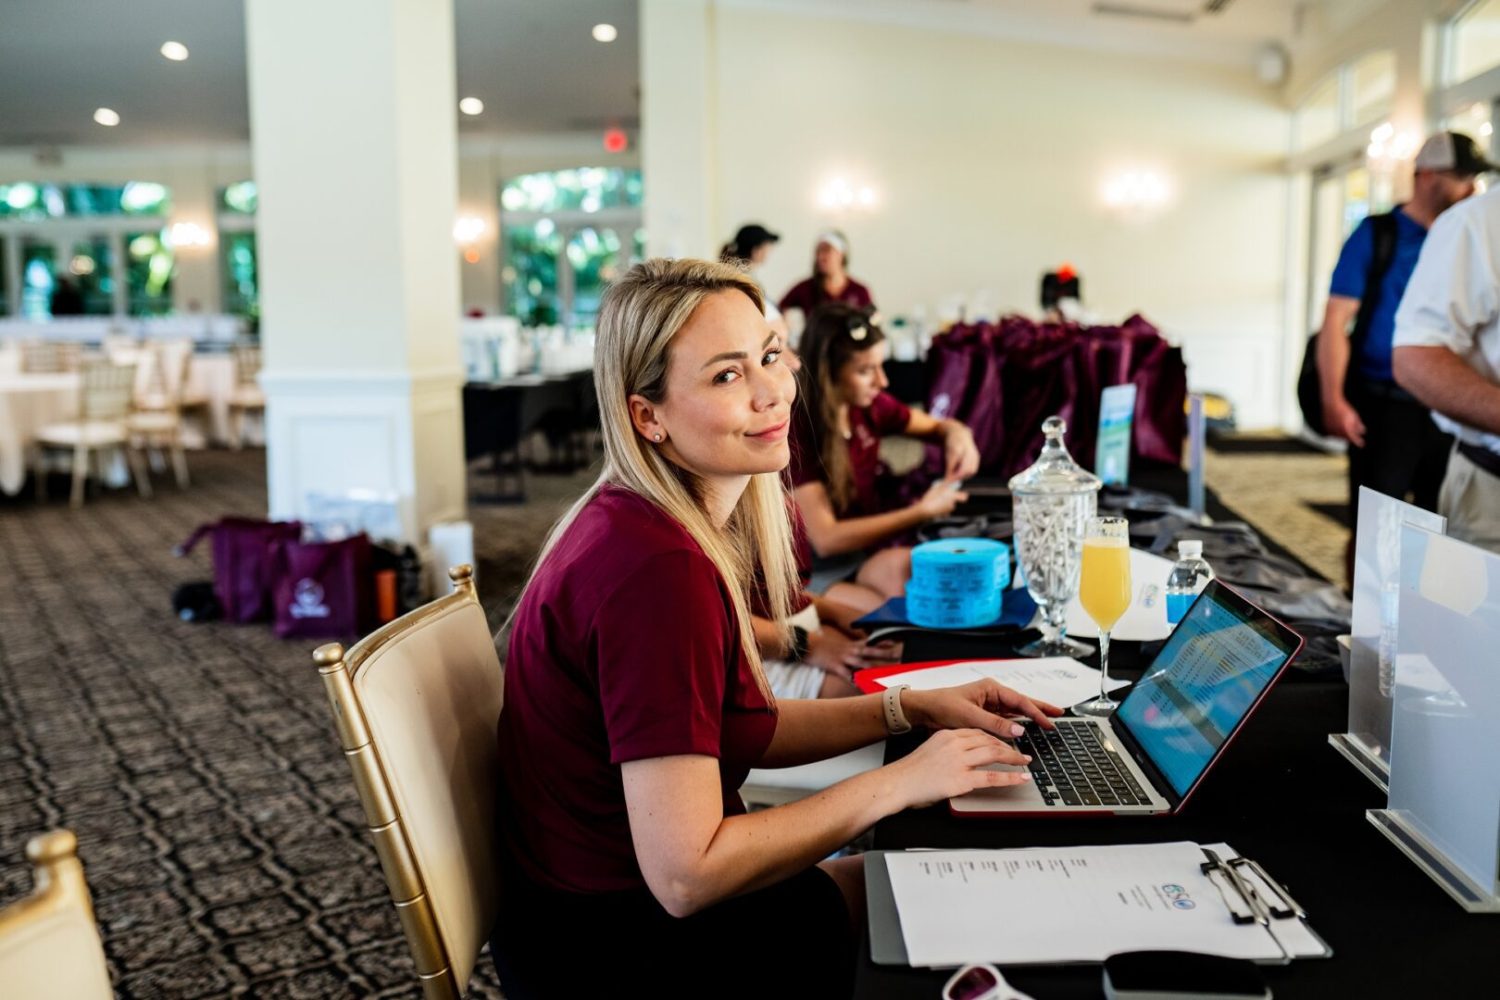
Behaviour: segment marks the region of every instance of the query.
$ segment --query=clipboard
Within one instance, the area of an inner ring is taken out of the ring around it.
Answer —
[[[1203,858],[1198,873],[1189,867],[1180,874],[1161,872],[1161,877],[1199,886],[1190,876],[1204,875],[1203,868],[1223,872],[1208,879],[1222,886],[1217,893],[1199,893],[1199,905],[1224,907],[1232,922],[1215,931],[1233,937],[1240,951],[1230,957],[1246,958],[1264,965],[1285,965],[1294,959],[1331,957],[1332,950],[1307,922],[1307,915],[1290,894],[1254,861],[1241,856],[1226,844],[1184,845],[1117,845],[1113,847],[968,851],[867,852],[864,856],[871,961],[878,965],[911,966],[911,962],[887,858],[890,854],[947,856],[972,855],[985,861],[1015,861],[1019,855],[1029,855],[1028,860],[1082,850],[1127,854],[1139,848],[1168,847],[1194,848]],[[1101,964],[1110,954],[1155,948],[1183,949],[1183,943],[1168,936],[1156,941],[1137,938],[1119,941],[1113,948],[1108,942],[1095,942],[1092,950],[1085,946],[1063,958],[1055,954],[1038,960],[1023,954],[1005,954],[1003,945],[991,954],[969,956],[950,964],[984,960],[1001,965],[1076,964]],[[1058,926],[1052,937],[1066,939],[1073,928]],[[1215,954],[1212,949],[1186,948]]]

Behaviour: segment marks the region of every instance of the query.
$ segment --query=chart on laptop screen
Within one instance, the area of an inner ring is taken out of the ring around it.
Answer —
[[[1287,653],[1233,610],[1204,595],[1181,622],[1156,659],[1152,670],[1138,683],[1117,714],[1178,792],[1184,795],[1278,671]]]

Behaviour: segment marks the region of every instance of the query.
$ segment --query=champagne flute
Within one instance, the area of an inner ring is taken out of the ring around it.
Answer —
[[[1130,605],[1132,592],[1127,520],[1119,517],[1095,517],[1089,522],[1082,549],[1080,601],[1084,609],[1097,624],[1099,632],[1101,684],[1100,697],[1073,707],[1075,714],[1100,717],[1110,715],[1120,703],[1107,692],[1110,632]]]

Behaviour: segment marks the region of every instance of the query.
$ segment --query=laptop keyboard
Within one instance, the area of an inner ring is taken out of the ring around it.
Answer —
[[[1056,720],[1056,730],[1043,730],[1035,726],[1027,726],[1025,732],[1016,742],[1016,749],[1033,757],[1029,766],[1034,784],[1048,806],[1123,806],[1150,805],[1150,799],[1117,753],[1105,746],[1100,728],[1091,722]]]

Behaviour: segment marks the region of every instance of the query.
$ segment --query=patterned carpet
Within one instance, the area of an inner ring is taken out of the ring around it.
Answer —
[[[31,888],[21,851],[28,836],[58,825],[77,831],[115,984],[121,997],[418,997],[414,976],[329,718],[307,641],[277,641],[266,627],[181,623],[169,611],[174,585],[211,576],[207,544],[189,560],[174,559],[170,549],[200,523],[228,514],[263,515],[265,505],[264,456],[258,452],[204,452],[191,456],[194,486],[183,493],[164,483],[152,502],[118,490],[91,499],[81,515],[57,501],[40,507],[27,498],[0,498],[0,577],[9,582],[0,609],[0,902],[17,898]],[[1226,502],[1300,554],[1343,547],[1337,525],[1305,504],[1338,499],[1342,460],[1317,455],[1210,455],[1209,480]],[[527,505],[473,507],[480,590],[493,624],[501,622],[547,527],[593,477],[583,473],[570,477],[531,477]],[[487,958],[471,995],[500,996]]]
[[[170,612],[170,594],[177,582],[211,576],[207,544],[189,560],[175,560],[170,551],[197,523],[227,514],[265,513],[264,457],[261,453],[206,452],[191,456],[194,486],[184,494],[163,483],[154,502],[116,491],[91,500],[80,515],[58,501],[42,507],[21,499],[0,500],[0,576],[9,583],[0,611],[0,901],[29,892],[31,870],[21,861],[24,841],[44,829],[63,825],[77,831],[116,989],[121,997],[414,997],[421,996],[339,748],[307,642],[275,640],[267,627],[180,623]],[[487,958],[472,996],[500,996]],[[494,565],[525,562],[490,553]]]
[[[1347,518],[1346,457],[1292,445],[1280,445],[1288,439],[1241,437],[1230,442],[1211,442],[1205,453],[1205,478],[1224,504],[1240,514],[1260,532],[1294,553],[1328,580],[1344,582],[1344,555],[1349,532]]]

